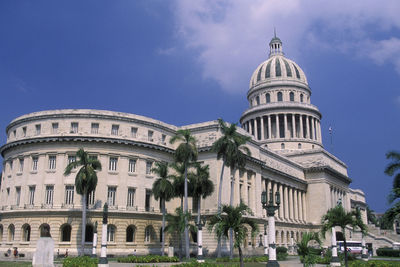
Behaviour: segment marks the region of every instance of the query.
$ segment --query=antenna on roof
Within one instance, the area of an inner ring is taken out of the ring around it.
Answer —
[[[276,39],[276,29],[274,25],[274,36]]]

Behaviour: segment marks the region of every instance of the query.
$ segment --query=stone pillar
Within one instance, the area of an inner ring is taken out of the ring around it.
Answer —
[[[268,241],[267,228],[266,230],[267,226],[268,225],[264,224],[264,256],[267,256],[268,254]]]
[[[289,219],[289,209],[288,192],[288,188],[285,184],[284,189],[284,215],[285,219]]]
[[[275,233],[275,220],[274,216],[268,216],[268,227],[269,245],[269,258],[268,262],[273,261],[271,262],[276,262],[276,252]],[[275,266],[274,264],[273,266]]]
[[[284,138],[288,138],[288,127],[287,118],[287,114],[284,114]]]
[[[101,251],[101,255],[100,257],[98,266],[101,267],[107,267],[109,266],[107,258],[107,223],[104,223],[103,221],[102,230],[102,234]]]
[[[273,191],[274,203],[275,201],[275,194],[277,191],[277,184],[275,181],[273,184]],[[274,216],[278,217],[276,211]]]
[[[255,139],[258,140],[259,140],[258,135],[259,137],[259,132],[258,121],[257,116],[254,120],[255,135]]]
[[[306,138],[309,139],[310,139],[310,135],[309,122],[309,118],[307,114],[306,116]]]
[[[198,226],[198,236],[197,234],[198,239],[197,241],[198,245],[198,249],[197,262],[204,262],[202,246],[202,226],[200,221],[200,224]]]
[[[281,197],[281,204],[279,208],[279,216],[281,219],[281,221],[284,217],[284,205],[283,200],[282,202],[284,196],[283,193],[283,184],[280,184],[279,188],[279,192]]]
[[[271,139],[272,138],[271,133],[271,115],[268,115],[268,138]]]
[[[276,138],[280,138],[280,134],[279,119],[279,114],[274,115],[276,116]]]
[[[292,137],[295,138],[296,138],[296,127],[295,118],[295,114],[292,114]]]
[[[249,122],[250,128],[250,132],[249,132],[252,136],[253,134],[253,125],[252,121],[254,120],[250,119]]]
[[[320,121],[318,121],[318,125],[319,135],[319,140],[322,144],[322,134]]]
[[[298,211],[299,216],[299,220],[302,221],[303,221],[303,215],[302,200],[302,193],[299,189],[298,194],[298,201],[299,213]]]
[[[304,139],[302,138],[304,138],[303,125],[303,115],[300,114],[299,117],[300,131],[300,138]]]
[[[302,192],[303,211],[303,219],[306,223],[307,221],[307,211],[306,198],[305,200],[306,196],[306,193],[304,192]]]
[[[298,200],[297,193],[297,189],[294,189],[293,192],[294,208],[294,218],[297,222],[299,218],[298,215],[298,203],[297,198]]]
[[[264,118],[262,115],[260,119],[261,121],[260,120],[261,126],[261,140],[264,140],[265,139],[264,132]]]
[[[311,121],[312,133],[312,139],[315,140],[316,140],[315,131],[315,118],[311,117]]]
[[[294,219],[293,214],[293,192],[291,187],[288,188],[289,202],[289,219],[292,220]]]
[[[339,260],[337,252],[336,238],[336,234],[335,227],[332,227],[331,231],[332,233],[331,239],[332,243],[332,255],[331,266],[341,266],[340,260]]]

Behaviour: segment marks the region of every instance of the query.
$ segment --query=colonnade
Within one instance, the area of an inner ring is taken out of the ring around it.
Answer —
[[[305,196],[306,192],[297,188],[292,187],[281,183],[263,178],[263,184],[264,190],[267,190],[268,194],[268,201],[269,199],[269,193],[272,188],[274,199],[275,202],[275,193],[279,191],[281,203],[279,208],[275,214],[276,218],[283,221],[300,222],[307,222],[307,211],[306,200]],[[266,215],[265,210],[263,210],[263,215]]]
[[[250,171],[238,171],[238,169],[235,173],[234,194],[234,205],[238,205],[241,201],[245,204],[254,212],[257,210],[255,210],[256,204],[256,189],[254,185],[255,185],[255,173]]]
[[[273,114],[255,117],[248,120],[243,123],[242,126],[247,132],[256,137],[257,140],[261,140],[279,138],[302,138],[314,140],[322,142],[320,120],[315,117],[307,115],[291,113],[282,113],[277,114]]]
[[[331,186],[330,189],[331,202],[331,206],[332,208],[336,206],[339,199],[341,199],[342,206],[346,209],[348,208],[347,205],[347,195],[345,191],[341,189]]]

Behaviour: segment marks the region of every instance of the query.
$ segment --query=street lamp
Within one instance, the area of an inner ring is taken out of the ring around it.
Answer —
[[[197,262],[204,262],[202,246],[202,227],[205,226],[206,222],[206,220],[205,218],[201,218],[200,220],[196,225],[198,228],[197,239],[198,247]]]
[[[103,210],[103,216],[102,233],[101,252],[101,253],[98,266],[101,267],[107,267],[109,266],[107,258],[107,234],[108,214],[108,206],[107,201],[104,205]]]
[[[274,203],[274,196],[271,188],[269,195],[269,200],[267,204],[268,195],[267,197],[267,191],[263,191],[261,195],[261,199],[262,207],[267,211],[268,221],[269,250],[269,259],[267,263],[267,267],[272,267],[279,266],[279,264],[276,259],[276,254],[275,231],[275,222],[274,215],[276,210],[279,209],[280,203],[280,195],[279,191],[275,192],[275,206]]]
[[[267,256],[268,254],[268,240],[267,229],[267,225],[265,222],[264,227],[264,256]]]

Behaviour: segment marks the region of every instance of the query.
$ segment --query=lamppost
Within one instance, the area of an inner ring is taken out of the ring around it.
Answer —
[[[97,229],[98,223],[96,220],[94,228],[93,240],[92,255],[93,258],[96,258],[96,254],[97,242]]]
[[[101,252],[101,253],[98,266],[101,267],[107,267],[109,266],[107,258],[107,233],[108,213],[108,204],[106,203],[104,204],[103,213],[103,218],[102,233]]]
[[[263,207],[267,212],[268,220],[269,252],[269,259],[266,266],[268,267],[272,267],[279,266],[279,264],[276,259],[276,254],[275,231],[275,222],[274,215],[276,210],[279,209],[280,203],[280,196],[279,191],[275,192],[275,204],[277,205],[274,205],[274,196],[271,188],[269,195],[269,200],[267,204],[267,192],[263,190],[261,197],[261,202]]]
[[[268,254],[268,240],[267,229],[267,225],[265,222],[264,227],[264,256],[267,256]]]
[[[202,219],[201,217],[200,222],[196,223],[196,225],[198,228],[197,239],[198,247],[197,262],[204,262],[202,246],[202,227],[205,226],[206,222],[206,221],[203,217]]]

